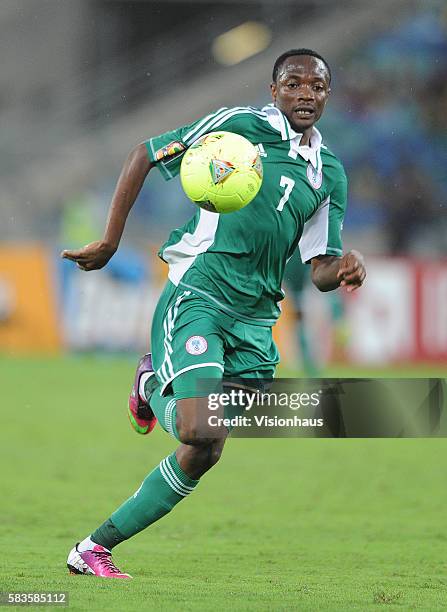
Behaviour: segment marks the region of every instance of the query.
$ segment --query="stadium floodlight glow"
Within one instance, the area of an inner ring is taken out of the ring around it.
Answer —
[[[248,21],[218,36],[214,41],[212,47],[212,52],[216,60],[220,63],[226,65],[235,65],[250,57],[259,53],[268,47],[272,38],[271,30],[264,24],[252,21]]]

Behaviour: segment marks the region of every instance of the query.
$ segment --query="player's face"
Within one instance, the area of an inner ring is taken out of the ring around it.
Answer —
[[[271,90],[274,103],[287,117],[293,129],[298,132],[302,133],[313,126],[321,116],[330,92],[329,75],[325,64],[319,59],[312,56],[303,55],[301,56],[292,56],[286,59],[279,70],[276,82],[271,84]]]

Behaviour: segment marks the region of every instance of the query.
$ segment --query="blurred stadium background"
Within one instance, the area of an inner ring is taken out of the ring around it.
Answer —
[[[311,363],[367,368],[406,366],[442,370],[447,363],[447,220],[446,212],[447,76],[447,7],[442,0],[347,1],[340,3],[327,0],[222,2],[76,0],[4,0],[0,3],[1,95],[2,134],[0,144],[0,353],[11,355],[57,355],[69,352],[140,352],[147,348],[150,317],[166,272],[154,253],[169,231],[194,213],[177,180],[166,184],[155,171],[146,184],[131,215],[122,247],[105,271],[85,275],[57,256],[62,248],[80,246],[101,236],[109,200],[124,157],[134,144],[160,132],[188,122],[221,106],[268,103],[271,68],[280,52],[295,46],[310,46],[326,56],[334,69],[333,94],[320,128],[326,141],[345,162],[350,182],[350,202],[344,230],[346,248],[359,248],[367,257],[369,274],[365,288],[351,296],[321,296],[307,284],[301,302],[306,329],[304,348]],[[295,302],[289,298],[276,332],[285,368],[303,370],[303,343],[297,339]]]

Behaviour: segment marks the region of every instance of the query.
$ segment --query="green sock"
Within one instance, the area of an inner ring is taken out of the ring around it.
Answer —
[[[157,387],[152,393],[150,397],[150,406],[160,424],[163,428],[166,431],[178,440],[179,438],[176,423],[176,401],[173,395],[163,396],[160,395],[160,387]],[[147,385],[145,389],[147,392]]]
[[[110,550],[115,546],[123,541],[127,539],[116,527],[109,518],[97,529],[92,533],[91,538],[96,544],[99,544]]]
[[[178,463],[174,452],[161,462],[146,478],[136,493],[121,505],[104,524],[99,527],[90,537],[93,541],[109,549],[124,540],[130,538],[167,514],[176,504],[193,491],[199,481],[192,479],[183,472]]]

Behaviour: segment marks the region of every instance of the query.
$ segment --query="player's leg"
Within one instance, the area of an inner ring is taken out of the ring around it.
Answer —
[[[206,377],[208,388],[215,390],[222,377],[220,369],[207,367],[190,370],[172,380],[172,392],[165,396],[155,393],[156,401],[152,401],[151,405],[161,425],[181,443],[175,452],[166,457],[145,479],[135,494],[131,497],[92,535],[92,539],[110,549],[117,544],[131,537],[161,518],[196,488],[200,479],[220,458],[228,431],[224,428],[210,427],[207,421],[208,403],[207,397],[184,397],[195,394],[197,377]],[[114,528],[108,532],[112,523]],[[166,418],[167,411],[170,416]]]
[[[90,536],[74,547],[70,553],[67,563],[71,573],[88,573],[103,577],[128,578],[128,574],[121,573],[111,560],[111,551],[113,547],[138,533],[164,516],[195,489],[204,473],[216,464],[220,457],[228,431],[224,428],[208,427],[203,417],[208,408],[207,397],[176,399],[173,418],[176,420],[175,433],[181,443],[176,451],[167,457],[146,477],[137,491],[127,500],[99,527]]]
[[[102,576],[115,577],[127,577],[112,564],[110,551],[113,547],[144,529],[167,513],[195,489],[201,476],[216,463],[222,451],[226,430],[219,431],[215,428],[207,430],[202,419],[208,404],[204,396],[198,398],[196,381],[198,374],[210,381],[215,390],[215,381],[221,381],[223,370],[223,339],[219,334],[218,314],[203,307],[201,300],[194,300],[181,306],[181,301],[189,296],[184,294],[174,296],[165,311],[165,317],[156,328],[164,330],[163,345],[164,351],[155,366],[160,374],[161,384],[150,400],[151,406],[161,425],[182,443],[176,452],[165,458],[144,480],[140,488],[97,529],[71,551],[68,561],[70,571],[78,573],[91,573]],[[153,346],[160,343],[160,338],[153,334]],[[147,394],[152,383],[148,381],[145,388]]]

